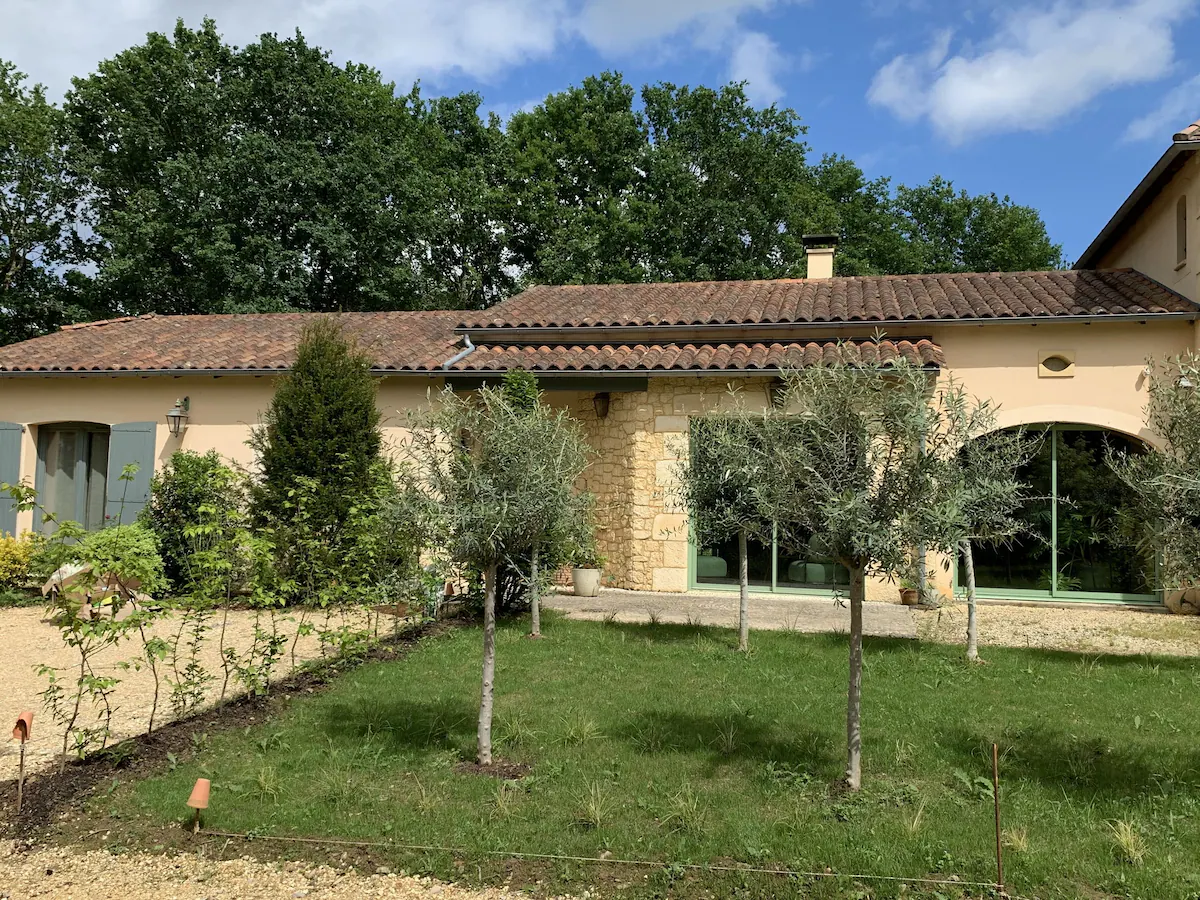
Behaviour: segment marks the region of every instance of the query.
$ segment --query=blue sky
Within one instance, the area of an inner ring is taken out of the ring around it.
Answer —
[[[838,152],[857,160],[869,174],[917,184],[938,173],[972,192],[992,191],[1038,207],[1070,260],[1076,258],[1181,127],[1200,117],[1200,0],[1072,0],[1035,4],[979,0],[442,0],[208,0],[6,0],[6,26],[0,34],[0,53],[60,97],[72,76],[90,72],[99,60],[141,40],[147,30],[169,31],[178,15],[194,26],[210,14],[231,43],[245,44],[265,30],[288,34],[296,27],[339,59],[372,63],[402,89],[419,77],[430,94],[478,90],[491,108],[505,115],[602,69],[619,69],[634,84],[663,80],[692,85],[747,79],[752,98],[795,108],[808,126],[813,153]]]

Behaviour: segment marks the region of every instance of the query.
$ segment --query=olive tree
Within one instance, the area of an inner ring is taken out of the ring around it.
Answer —
[[[1109,464],[1134,494],[1135,500],[1121,515],[1127,538],[1143,552],[1160,557],[1160,577],[1163,587],[1174,590],[1193,588],[1200,584],[1200,355],[1188,350],[1184,355],[1149,363],[1146,421],[1152,431],[1161,437],[1163,444],[1144,454],[1109,454]]]
[[[566,531],[558,525],[580,507],[573,486],[587,465],[587,446],[578,425],[564,413],[539,403],[528,407],[509,402],[503,391],[485,387],[473,395],[460,395],[446,389],[429,410],[414,417],[408,450],[412,465],[409,477],[434,512],[431,518],[438,540],[452,562],[484,572],[482,687],[477,736],[479,765],[492,764],[492,721],[495,667],[496,586],[499,567]]]
[[[963,567],[967,604],[966,657],[970,662],[979,662],[976,588],[973,545],[978,544],[1008,544],[1019,536],[1036,536],[1020,511],[1032,498],[1029,485],[1021,477],[1021,469],[1037,454],[1042,436],[1020,428],[1000,430],[996,427],[997,406],[991,400],[970,400],[960,386],[951,380],[937,398],[942,408],[941,429],[927,450],[938,465],[937,482],[939,501],[931,512],[943,540],[936,547],[952,557],[957,554]]]
[[[738,542],[739,603],[739,650],[746,652],[749,646],[748,540],[753,539],[767,543],[771,542],[772,522],[762,514],[757,487],[765,477],[767,461],[763,446],[764,420],[762,415],[739,408],[734,411],[694,418],[690,424],[690,446],[685,460],[679,464],[676,472],[680,495],[688,514],[693,536],[699,546],[717,544],[735,536]]]
[[[854,347],[842,346],[842,363],[785,372],[783,403],[763,416],[764,475],[756,490],[763,514],[776,522],[779,543],[786,547],[804,547],[812,535],[819,535],[830,556],[849,570],[850,652],[847,718],[847,786],[854,791],[861,787],[861,708],[863,637],[863,606],[868,575],[893,579],[911,568],[914,549],[923,544],[934,548],[952,546],[962,533],[962,522],[953,512],[962,502],[951,497],[958,483],[945,477],[948,457],[959,452],[971,437],[975,419],[966,406],[936,395],[936,374],[902,359],[869,361]]]

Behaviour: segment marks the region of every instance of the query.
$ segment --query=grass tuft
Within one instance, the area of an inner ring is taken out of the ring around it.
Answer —
[[[1146,842],[1134,824],[1128,820],[1118,820],[1107,823],[1110,832],[1114,853],[1120,862],[1136,867],[1140,867],[1144,864],[1148,849]]]

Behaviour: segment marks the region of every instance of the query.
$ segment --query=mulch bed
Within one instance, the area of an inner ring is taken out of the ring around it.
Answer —
[[[527,764],[507,762],[502,760],[496,760],[488,765],[482,765],[474,761],[463,761],[454,766],[454,771],[459,774],[472,774],[492,777],[503,780],[515,781],[519,780],[529,773],[532,767]]]
[[[453,627],[454,622],[438,621],[383,639],[361,658],[333,660],[317,667],[299,671],[272,685],[268,697],[239,697],[191,717],[160,726],[152,735],[140,735],[90,755],[86,760],[69,762],[63,771],[51,770],[26,777],[21,818],[14,819],[16,779],[0,781],[0,797],[5,799],[0,811],[0,836],[32,842],[45,835],[67,810],[80,808],[98,787],[110,784],[115,777],[147,776],[167,764],[169,754],[183,755],[193,747],[193,734],[211,735],[252,726],[275,714],[293,697],[326,689],[336,676],[363,662],[396,660],[406,654],[422,639],[442,633]]]

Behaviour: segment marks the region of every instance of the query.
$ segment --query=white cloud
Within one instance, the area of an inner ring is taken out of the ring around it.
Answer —
[[[571,40],[582,40],[607,57],[620,57],[654,47],[736,56],[747,40],[770,40],[742,26],[742,17],[801,0],[302,0],[110,0],[5,0],[4,24],[0,31],[0,58],[10,59],[57,96],[69,88],[71,76],[91,73],[99,61],[142,41],[148,31],[170,32],[177,17],[197,28],[205,15],[213,17],[226,40],[241,45],[254,41],[263,31],[289,35],[298,27],[312,43],[332,50],[337,61],[352,60],[372,64],[402,87],[419,77],[434,82],[453,74],[484,80],[531,61],[549,58]],[[760,64],[756,75],[766,95],[780,89],[772,75],[782,65],[783,55],[775,45],[770,65]]]
[[[949,56],[949,33],[940,33],[925,54],[896,56],[875,74],[867,99],[908,121],[927,117],[938,133],[955,143],[990,133],[1045,129],[1086,105],[1101,93],[1115,88],[1158,80],[1170,72],[1174,64],[1173,26],[1192,11],[1196,0],[1089,0],[1057,3],[1051,9],[1027,7],[1001,13],[995,33],[977,48]]]
[[[1124,135],[1126,141],[1154,140],[1160,143],[1166,143],[1172,135],[1200,118],[1200,75],[1196,75],[1168,92],[1155,109],[1130,123]]]
[[[731,80],[747,82],[746,93],[756,103],[771,104],[782,98],[784,90],[778,80],[779,73],[786,67],[786,62],[777,44],[766,35],[759,32],[747,31],[738,40],[733,50],[730,65]]]

